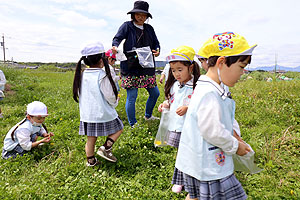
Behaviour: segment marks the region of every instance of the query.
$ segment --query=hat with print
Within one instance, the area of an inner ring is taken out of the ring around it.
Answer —
[[[96,55],[97,54],[103,53],[105,52],[103,44],[100,42],[94,42],[96,43],[91,43],[85,46],[81,52],[82,56]]]
[[[27,114],[33,116],[40,116],[44,117],[48,116],[48,112],[47,108],[45,104],[39,101],[35,101],[27,105]]]
[[[171,54],[166,57],[166,59],[168,62],[177,61],[190,61],[192,63],[194,59],[195,53],[194,49],[192,47],[181,45],[183,46],[179,46],[179,47],[172,50],[171,49]]]
[[[111,49],[110,49],[106,51],[105,54],[108,58],[109,57],[116,59],[116,55],[114,54],[113,53]]]
[[[142,13],[146,13],[148,17],[152,18],[152,15],[148,12],[149,6],[149,4],[147,2],[143,1],[138,1],[134,2],[134,8],[126,14]]]
[[[223,33],[219,33],[214,35],[212,38],[208,39],[200,49],[197,55],[206,58],[208,58],[212,56],[231,56],[248,55],[252,55],[253,50],[257,45],[250,46],[244,37],[238,34],[231,32],[225,32]]]

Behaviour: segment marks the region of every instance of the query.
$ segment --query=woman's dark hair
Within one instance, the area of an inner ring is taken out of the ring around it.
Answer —
[[[118,93],[117,88],[115,84],[111,75],[111,74],[107,59],[105,56],[105,53],[101,53],[99,54],[87,56],[82,56],[78,62],[76,68],[73,84],[73,98],[77,103],[79,97],[81,85],[82,72],[83,72],[81,65],[81,61],[83,60],[85,64],[86,65],[91,66],[91,67],[99,63],[100,60],[102,60],[104,65],[106,74],[112,86],[114,94],[115,94],[117,100],[118,96]]]
[[[135,13],[131,13],[131,18],[133,22],[136,22]]]
[[[238,61],[242,62],[246,60],[249,56],[250,58],[248,64],[252,63],[251,62],[251,55],[242,55],[240,56],[232,56],[226,57],[226,61],[225,62],[228,67],[230,67],[230,66]],[[211,56],[210,58],[209,56],[208,63],[208,67],[212,67],[216,65],[217,59],[221,56]]]
[[[14,138],[14,134],[17,128],[26,121],[27,118],[24,118],[15,128],[12,132],[11,135],[12,140],[15,141]],[[45,125],[43,123],[42,125],[43,127],[48,134],[48,131]]]
[[[194,64],[192,73],[193,75],[193,90],[196,86],[196,81],[197,83],[199,76],[200,78],[200,68],[197,62],[193,61],[192,63],[188,61],[172,61],[175,62],[179,62],[183,64],[183,65],[188,67]],[[165,91],[165,95],[166,99],[169,99],[170,97],[170,92],[173,85],[176,81],[175,76],[174,78],[171,68],[171,66],[168,73],[168,78],[165,85],[164,89]],[[170,63],[172,63],[171,61]]]

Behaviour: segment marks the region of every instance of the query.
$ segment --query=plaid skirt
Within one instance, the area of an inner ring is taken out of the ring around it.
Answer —
[[[183,174],[185,191],[189,192],[190,198],[198,198],[198,200],[233,200],[237,199],[242,200],[247,199],[247,196],[239,181],[236,178],[234,174],[228,176],[224,178],[218,180],[206,181],[200,181],[197,179],[184,173]]]
[[[118,116],[117,118],[111,121],[102,123],[92,123],[84,122],[80,121],[79,131],[79,135],[96,136],[94,137],[102,136],[106,136],[111,135],[121,130],[123,130],[123,126],[124,128],[122,121]]]
[[[168,134],[167,145],[171,145],[170,146],[178,148],[179,147],[180,137],[181,136],[181,132],[168,131]]]
[[[170,183],[177,185],[184,185],[184,183],[183,172],[182,172],[175,167],[172,179],[172,182]]]

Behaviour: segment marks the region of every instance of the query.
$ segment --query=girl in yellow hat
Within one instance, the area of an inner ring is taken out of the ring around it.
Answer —
[[[201,47],[199,55],[208,58],[208,70],[207,74],[200,77],[191,99],[182,130],[175,167],[183,173],[185,190],[189,193],[186,199],[246,199],[247,197],[240,183],[234,175],[234,167],[232,155],[236,154],[241,156],[247,154],[250,150],[246,144],[236,139],[233,135],[233,123],[235,108],[235,104],[230,95],[227,94],[221,84],[233,87],[243,73],[244,69],[251,61],[252,52],[255,46],[249,46],[245,38],[232,32],[226,32],[224,33],[216,34]]]
[[[165,96],[167,100],[158,107],[159,112],[162,112],[163,108],[170,108],[170,116],[173,117],[169,120],[167,137],[168,139],[167,144],[176,148],[178,148],[181,133],[183,124],[191,97],[197,81],[200,75],[200,69],[198,64],[194,60],[195,52],[193,48],[186,46],[181,46],[171,51],[171,55],[167,56],[167,61],[169,62],[170,66],[168,78],[165,85]],[[173,188],[172,186],[172,191],[178,193],[182,190],[183,182],[183,177],[181,172],[175,168],[172,180]]]

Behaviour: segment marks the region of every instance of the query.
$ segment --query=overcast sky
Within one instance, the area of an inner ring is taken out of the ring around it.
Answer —
[[[148,21],[154,28],[161,45],[161,54],[157,60],[164,60],[170,51],[180,45],[187,45],[193,47],[197,53],[203,43],[215,33],[230,31],[243,35],[248,41],[250,45],[257,44],[252,60],[251,67],[274,65],[275,59],[277,53],[277,64],[289,67],[300,66],[300,28],[299,24],[300,16],[300,0],[228,0],[224,1],[216,0],[147,0],[150,5],[149,11],[154,18]],[[23,61],[52,62],[77,62],[81,56],[80,51],[84,44],[95,41],[101,41],[106,49],[111,48],[111,42],[118,29],[123,22],[130,20],[130,15],[126,15],[133,7],[134,0],[0,0],[0,34],[5,36],[6,56],[7,60]],[[3,52],[0,48],[0,59],[3,60]]]

